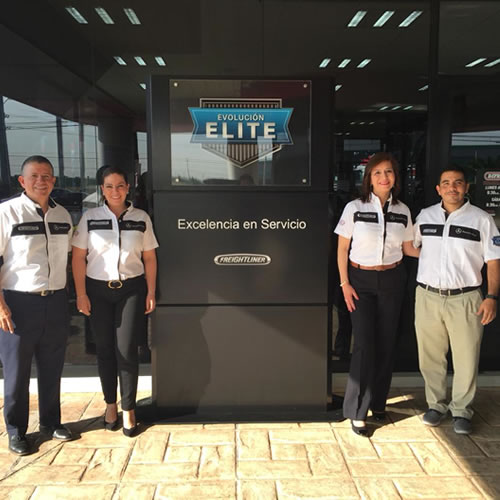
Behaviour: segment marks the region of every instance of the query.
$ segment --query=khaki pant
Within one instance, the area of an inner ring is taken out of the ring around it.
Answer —
[[[471,418],[473,414],[472,405],[476,390],[478,366],[483,327],[480,322],[480,317],[476,315],[483,299],[479,289],[463,294],[447,297],[428,291],[418,285],[416,289],[415,324],[418,344],[419,366],[425,382],[426,399],[429,407],[445,414],[449,409],[454,417]],[[454,373],[452,388],[452,399],[448,406],[446,402],[447,376],[447,354],[451,344]]]

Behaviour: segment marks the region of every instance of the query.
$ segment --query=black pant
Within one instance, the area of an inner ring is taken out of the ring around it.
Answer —
[[[354,342],[349,375],[343,407],[344,416],[349,419],[362,420],[366,418],[369,409],[376,411],[384,411],[391,382],[395,347],[401,307],[403,299],[406,280],[406,272],[403,264],[395,268],[384,271],[370,271],[349,267],[350,282],[359,296],[359,300],[355,300],[356,310],[351,314]]]
[[[40,425],[51,426],[60,424],[60,381],[62,372],[69,329],[69,316],[67,296],[65,290],[60,290],[52,295],[42,296],[4,290],[4,298],[11,311],[15,328],[13,334],[0,329],[0,355],[3,366],[4,382],[4,416],[8,434],[24,436],[28,427],[29,409],[29,384],[32,360],[34,355],[37,367],[39,418]]]
[[[87,278],[86,282],[87,291],[91,304],[90,323],[96,343],[98,371],[106,403],[110,404],[116,403],[117,387],[117,375],[120,380],[121,404],[123,410],[135,410],[138,378],[138,334],[141,328],[145,310],[146,284],[144,276],[124,280],[122,288],[110,289],[107,281],[100,281]]]

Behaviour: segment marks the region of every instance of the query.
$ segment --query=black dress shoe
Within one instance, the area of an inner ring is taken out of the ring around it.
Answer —
[[[128,437],[133,437],[136,433],[138,427],[136,423],[132,428],[127,428],[123,426],[122,428],[123,432],[124,435]]]
[[[73,440],[73,436],[69,429],[60,424],[53,426],[44,426],[40,425],[40,432],[45,435],[50,437],[53,439],[61,441],[69,441]]]
[[[387,417],[387,415],[385,411],[373,411],[372,409],[372,415],[374,420],[378,422],[382,422],[386,421]]]
[[[368,437],[368,429],[366,425],[360,427],[356,426],[351,420],[351,427],[353,432],[357,435],[365,437]]]
[[[118,426],[118,417],[115,421],[111,422],[107,422],[105,416],[103,417],[104,429],[112,431],[117,430]]]
[[[29,444],[25,436],[13,435],[9,435],[9,444],[8,448],[14,454],[22,456],[30,454],[30,449]]]

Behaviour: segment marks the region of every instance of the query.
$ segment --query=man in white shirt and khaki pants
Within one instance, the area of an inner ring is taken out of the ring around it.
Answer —
[[[415,318],[420,370],[424,378],[426,399],[429,408],[423,418],[424,425],[437,426],[451,412],[455,432],[459,434],[470,434],[472,430],[471,419],[473,414],[472,405],[476,390],[480,348],[484,326],[496,318],[500,271],[500,234],[491,216],[465,199],[469,186],[462,168],[451,167],[442,171],[436,190],[443,201],[420,212],[415,225],[415,247],[421,247],[417,277]],[[447,403],[447,353],[451,345],[454,372],[451,401]],[[480,288],[482,281],[481,270],[485,262],[487,266],[487,294],[484,299]]]

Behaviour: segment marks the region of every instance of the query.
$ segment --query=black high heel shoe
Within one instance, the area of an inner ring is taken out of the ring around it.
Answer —
[[[137,423],[131,428],[127,428],[123,426],[122,429],[124,435],[128,437],[132,437],[136,434],[138,426],[137,427]]]
[[[113,431],[117,429],[118,427],[118,417],[115,421],[111,422],[107,422],[106,420],[106,416],[104,415],[103,419],[104,427],[106,430]]]
[[[361,427],[356,426],[352,420],[351,421],[351,427],[353,432],[357,435],[364,437],[368,437],[368,429],[366,425]]]

